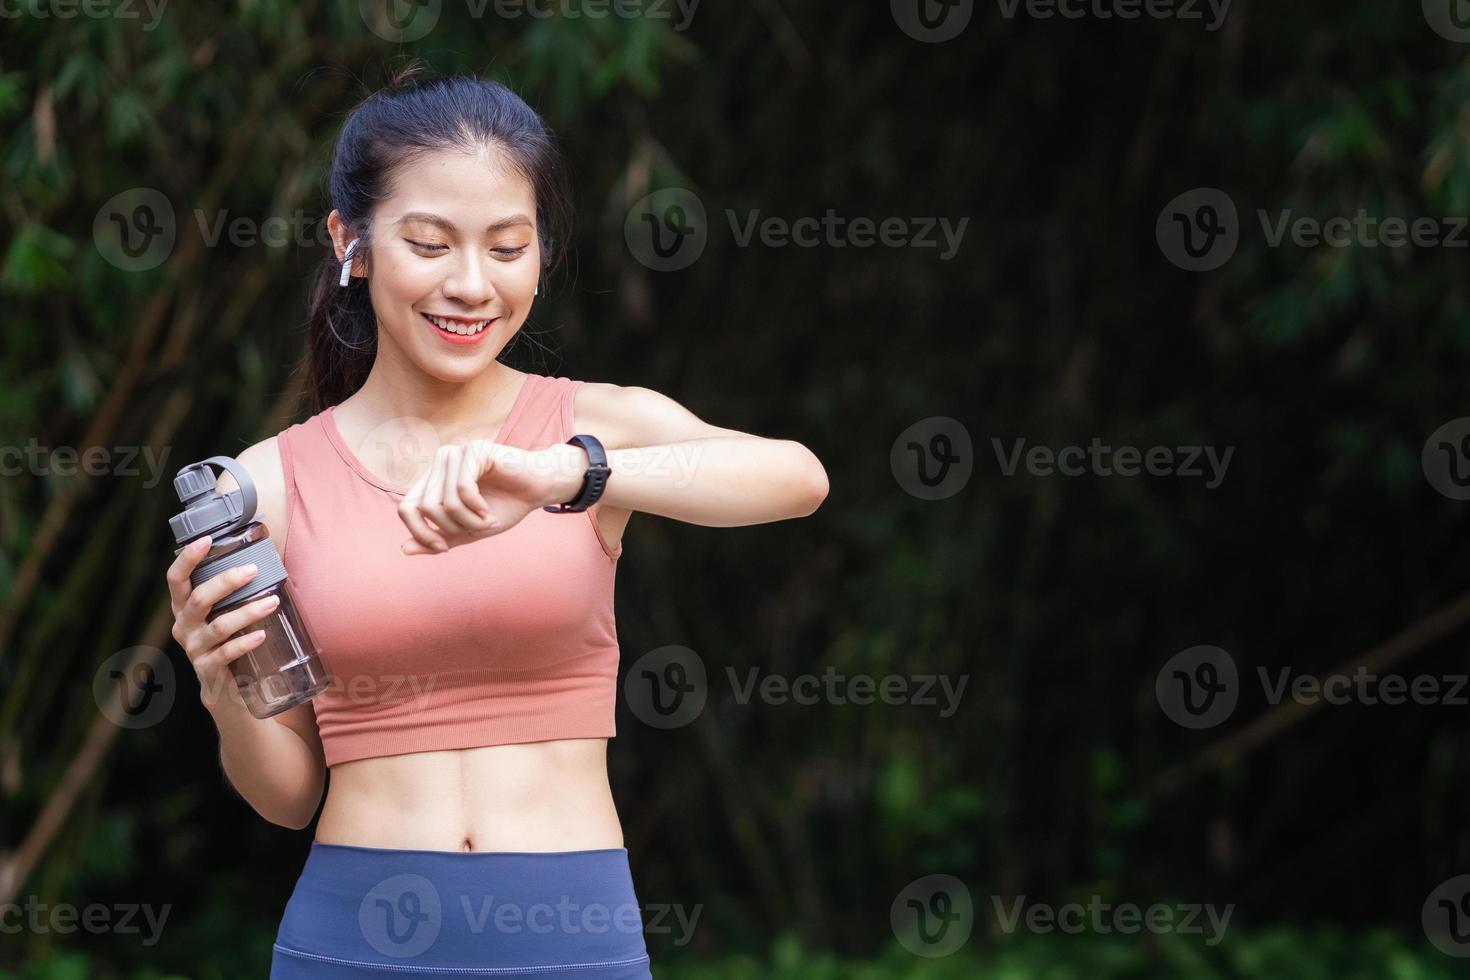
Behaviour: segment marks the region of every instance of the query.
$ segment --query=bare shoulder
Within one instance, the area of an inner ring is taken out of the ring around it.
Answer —
[[[254,444],[234,455],[250,475],[255,484],[257,495],[257,518],[265,524],[278,550],[284,552],[286,544],[288,513],[284,472],[277,438],[273,436]],[[218,486],[223,491],[237,489],[238,485],[230,473],[226,472],[219,475]]]
[[[573,405],[576,430],[593,433],[608,450],[635,446],[629,439],[626,406],[628,387],[611,383],[586,381],[576,391]]]
[[[670,396],[643,386],[586,381],[581,385],[575,396],[574,411],[578,429],[596,435],[607,449],[650,446],[701,438],[749,435],[740,431],[711,425]]]

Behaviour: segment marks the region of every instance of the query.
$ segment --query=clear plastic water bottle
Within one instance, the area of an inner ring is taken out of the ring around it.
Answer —
[[[209,550],[190,576],[193,588],[234,568],[254,563],[259,571],[250,581],[214,604],[207,622],[246,603],[275,594],[280,604],[265,618],[238,631],[226,641],[263,628],[266,632],[263,642],[229,664],[244,703],[255,718],[265,719],[309,700],[327,688],[330,681],[301,610],[297,605],[283,564],[265,525],[256,519],[257,495],[248,471],[236,460],[227,456],[216,456],[180,469],[173,482],[185,510],[168,519],[178,546],[176,555],[192,541],[207,534],[212,537]],[[230,472],[240,489],[221,494],[217,489],[215,467]]]

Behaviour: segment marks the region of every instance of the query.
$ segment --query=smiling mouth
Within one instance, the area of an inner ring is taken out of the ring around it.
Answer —
[[[477,320],[468,320],[457,318],[449,318],[426,313],[421,313],[423,317],[444,332],[462,336],[473,336],[479,334],[499,317]]]

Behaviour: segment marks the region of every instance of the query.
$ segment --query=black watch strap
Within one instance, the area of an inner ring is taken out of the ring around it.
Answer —
[[[611,472],[604,448],[596,437],[585,434],[577,434],[567,440],[567,444],[580,446],[588,455],[589,465],[581,487],[577,495],[569,501],[560,504],[543,506],[543,510],[555,513],[582,512],[597,502],[602,495]]]

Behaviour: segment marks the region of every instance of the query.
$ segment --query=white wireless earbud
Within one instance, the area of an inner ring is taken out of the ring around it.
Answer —
[[[350,278],[353,257],[360,239],[355,238],[350,242],[346,248],[342,264],[339,286],[346,287]]]

